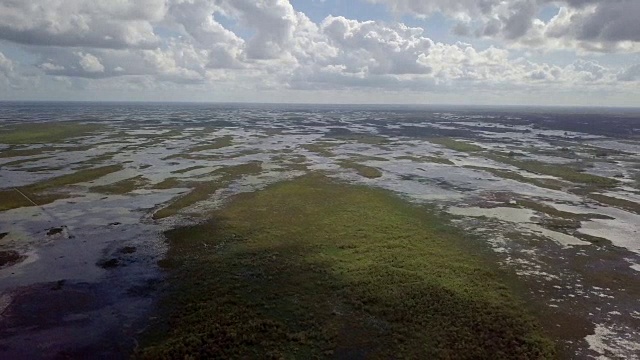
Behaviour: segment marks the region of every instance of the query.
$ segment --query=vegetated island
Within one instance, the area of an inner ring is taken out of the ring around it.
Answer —
[[[554,345],[523,301],[521,294],[480,246],[447,224],[447,219],[434,210],[411,204],[384,190],[339,183],[317,172],[296,179],[279,183],[257,192],[237,195],[223,208],[212,213],[209,220],[201,224],[183,227],[166,232],[170,250],[161,265],[169,271],[170,288],[160,307],[159,319],[144,336],[133,357],[142,359],[183,358],[449,358],[536,359],[556,357]]]

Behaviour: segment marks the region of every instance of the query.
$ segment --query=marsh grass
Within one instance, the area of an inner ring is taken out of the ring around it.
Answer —
[[[350,160],[340,160],[339,163],[341,167],[348,169],[352,169],[356,171],[359,175],[371,179],[380,178],[383,174],[379,169],[361,164],[355,162]]]
[[[442,157],[428,156],[398,156],[400,157],[396,157],[396,159],[401,160],[409,160],[415,162],[422,163],[424,162],[441,164],[448,165],[455,165],[453,162],[448,159]]]
[[[183,209],[187,208],[201,201],[207,200],[219,190],[234,181],[246,175],[255,175],[261,173],[262,169],[261,163],[257,162],[251,162],[249,163],[225,167],[214,171],[209,174],[210,175],[219,177],[215,180],[200,182],[195,182],[184,184],[192,188],[188,193],[173,200],[166,206],[155,212],[152,217],[157,220],[167,218],[175,215]],[[170,178],[155,186],[154,188],[159,189],[165,188],[173,184],[179,185],[176,180]]]
[[[79,170],[75,172],[21,187],[18,189],[38,205],[42,205],[50,203],[56,200],[68,197],[67,194],[56,191],[64,187],[79,183],[95,180],[109,174],[123,169],[122,165],[112,165],[96,168]],[[33,206],[33,204],[22,196],[19,192],[13,189],[0,190],[0,210],[6,210],[24,207]]]
[[[127,194],[135,190],[142,188],[150,182],[144,176],[140,175],[139,176],[117,182],[107,185],[91,187],[90,190],[96,192],[106,194],[118,195],[122,195]]]
[[[183,174],[192,171],[201,169],[206,168],[206,166],[198,165],[199,166],[194,166],[178,170],[170,172],[173,174]]]
[[[516,201],[518,205],[538,212],[544,213],[548,215],[553,217],[560,218],[568,220],[581,221],[587,221],[595,219],[606,219],[610,220],[615,218],[606,215],[591,213],[581,214],[563,211],[557,209],[551,206],[538,202],[532,200],[524,199],[520,199]]]
[[[606,188],[614,187],[620,183],[617,180],[605,177],[594,175],[579,171],[571,166],[564,164],[549,164],[537,161],[529,161],[516,159],[509,157],[491,154],[484,154],[485,157],[492,160],[514,166],[527,171],[534,173],[553,176],[572,183],[585,184],[585,185]]]
[[[601,194],[591,193],[588,197],[603,204],[619,208],[638,214],[640,214],[640,204],[632,201],[627,200],[605,195]]]
[[[258,192],[236,196],[226,207],[211,214],[211,220],[203,224],[175,229],[165,233],[170,246],[164,265],[171,273],[169,295],[163,303],[163,321],[152,327],[135,357],[145,359],[173,358],[428,358],[541,359],[554,357],[554,349],[501,274],[480,248],[447,225],[447,221],[429,210],[411,205],[381,190],[335,183],[320,175],[313,175],[278,184]]]
[[[442,138],[430,138],[426,140],[431,143],[443,146],[450,149],[461,152],[476,152],[485,150],[481,147],[467,142],[444,137]]]
[[[317,142],[315,143],[302,145],[301,147],[306,150],[313,152],[324,157],[334,157],[335,155],[331,150],[332,147],[336,145],[335,143],[327,142]]]
[[[193,147],[189,149],[187,153],[191,153],[210,150],[215,150],[219,149],[233,145],[233,136],[227,135],[217,139],[213,140],[212,142],[202,143]]]
[[[152,186],[153,189],[162,190],[173,189],[178,187],[182,184],[181,181],[174,177],[170,177],[172,178],[167,178],[160,182]]]
[[[572,184],[560,180],[552,179],[546,179],[532,178],[524,176],[516,172],[508,170],[484,167],[480,166],[472,166],[466,165],[463,167],[486,172],[494,175],[494,176],[502,178],[530,184],[540,187],[556,190],[561,190],[572,186]]]
[[[25,159],[16,160],[1,164],[0,169],[10,167],[22,167],[26,164],[43,160],[50,158],[47,156],[44,156],[40,157],[32,157]],[[28,167],[26,170],[30,170]]]
[[[383,145],[387,145],[391,143],[390,139],[380,136],[373,135],[367,134],[352,134],[348,135],[339,135],[335,137],[342,141],[350,141],[359,143],[363,144],[380,146]]]
[[[56,122],[54,123],[36,123],[12,125],[0,130],[0,143],[5,144],[25,144],[48,143],[54,143],[63,141],[70,138],[90,135],[104,129],[104,126],[95,124],[86,124],[71,122]]]

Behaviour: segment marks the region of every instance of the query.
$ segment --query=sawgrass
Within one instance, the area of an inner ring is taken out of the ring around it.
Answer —
[[[348,160],[343,160],[338,163],[344,168],[351,169],[356,171],[359,175],[371,179],[380,178],[383,174],[379,169],[361,164]]]
[[[455,165],[453,162],[448,159],[440,157],[430,156],[411,156],[405,155],[407,156],[400,156],[395,158],[398,160],[409,160],[415,162],[422,163],[426,162],[430,163],[434,163],[448,165]]]
[[[54,143],[63,141],[71,138],[90,135],[104,129],[104,126],[93,124],[85,124],[73,122],[56,122],[52,123],[35,123],[12,125],[0,130],[0,144],[24,144],[47,143]]]
[[[170,248],[163,264],[170,272],[170,291],[162,306],[161,319],[147,334],[135,357],[145,359],[224,358],[408,358],[544,359],[554,357],[554,348],[510,287],[506,285],[493,262],[478,253],[477,245],[446,225],[446,220],[427,209],[415,207],[381,190],[335,183],[322,176],[313,174],[295,180],[281,183],[255,193],[238,195],[224,208],[211,214],[211,220],[203,224],[175,229],[166,233]]]
[[[229,135],[222,137],[218,139],[213,140],[212,142],[202,143],[193,147],[189,149],[188,153],[190,153],[211,150],[215,150],[219,149],[233,145],[233,137]]]
[[[135,190],[139,189],[143,187],[148,183],[148,179],[141,175],[136,177],[116,182],[112,184],[92,187],[89,189],[92,191],[105,194],[120,195],[127,194]]]
[[[488,159],[508,164],[533,173],[548,175],[560,178],[560,179],[574,183],[605,188],[614,187],[620,183],[614,179],[586,173],[577,170],[572,167],[565,164],[550,164],[537,161],[531,161],[521,160],[499,155],[485,154]]]
[[[632,201],[618,198],[601,194],[592,193],[587,196],[590,198],[603,204],[619,208],[638,214],[640,214],[640,204]]]
[[[453,150],[461,152],[477,152],[485,149],[474,144],[468,143],[463,141],[457,140],[450,138],[442,137],[444,138],[432,138],[428,139],[429,142],[440,145]]]
[[[46,180],[18,188],[21,192],[38,205],[42,205],[50,203],[56,200],[65,198],[69,195],[59,192],[54,192],[66,186],[98,179],[109,174],[123,169],[122,165],[111,165],[97,168],[79,170],[75,172]],[[33,206],[34,205],[14,189],[0,190],[0,211],[24,207]]]
[[[251,162],[249,163],[226,167],[213,171],[210,175],[218,176],[217,180],[191,183],[191,189],[188,193],[173,200],[169,204],[155,212],[152,219],[162,219],[174,216],[183,209],[187,208],[201,201],[207,200],[219,190],[234,181],[246,175],[253,175],[258,174],[263,170],[260,162]],[[156,185],[156,188],[163,188],[164,182]],[[165,185],[169,185],[173,183],[172,179],[167,179],[168,183]]]

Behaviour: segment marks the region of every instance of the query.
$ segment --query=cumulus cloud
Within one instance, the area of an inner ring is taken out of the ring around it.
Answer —
[[[633,0],[466,0],[366,0],[373,3],[386,4],[392,11],[422,17],[430,16],[435,13],[441,13],[459,22],[451,29],[454,34],[463,35],[470,34],[473,27],[475,36],[497,38],[523,46],[580,49],[584,51],[606,52],[623,51],[640,51],[640,22],[637,17],[640,12],[640,1]],[[555,7],[558,15],[547,21],[539,18],[540,11]]]
[[[428,52],[433,43],[430,39],[422,36],[423,30],[419,28],[410,28],[403,24],[386,25],[372,21],[361,22],[340,17],[328,16],[321,25],[321,31],[338,50],[332,65],[339,61],[344,66],[346,71],[354,72],[363,71],[374,74],[425,74],[431,71],[430,67],[420,61],[422,56]]]
[[[79,64],[83,70],[89,73],[97,73],[104,72],[105,68],[97,57],[91,54],[87,53],[78,52],[77,54],[80,59]]]
[[[18,90],[26,87],[35,85],[33,77],[28,76],[28,74],[23,74],[19,65],[7,57],[0,51],[0,93],[4,90]]]
[[[80,46],[114,48],[137,47],[154,47],[159,41],[152,24],[163,19],[166,12],[166,0],[129,0],[107,1],[65,0],[1,0],[0,5],[0,38],[20,43],[35,45]]]
[[[640,81],[640,64],[636,64],[629,67],[620,73],[618,74],[617,79],[621,81],[629,82],[634,81]]]
[[[572,48],[587,51],[634,51],[638,45],[635,24],[627,23],[625,11],[636,7],[627,0],[618,0],[605,11],[605,2],[598,0],[365,0],[387,4],[393,11],[423,16],[440,12],[458,21],[452,31],[461,36],[479,36],[494,39],[493,45],[480,49],[464,42],[446,43],[433,41],[425,29],[397,22],[365,21],[330,15],[316,23],[285,0],[129,0],[105,1],[71,0],[0,0],[0,39],[17,43],[39,60],[31,68],[32,74],[61,80],[74,78],[73,83],[82,83],[85,88],[105,86],[159,87],[184,86],[224,86],[243,90],[300,89],[316,90],[347,89],[379,89],[391,91],[419,91],[442,92],[460,89],[484,89],[579,88],[586,84],[608,88],[617,82],[630,82],[638,79],[638,66],[619,71],[589,60],[579,60],[564,66],[531,61],[513,48]],[[6,83],[15,83],[17,64],[3,55],[0,59],[0,68]],[[561,6],[554,17],[544,20],[538,18],[541,6]],[[623,17],[619,25],[610,19]]]

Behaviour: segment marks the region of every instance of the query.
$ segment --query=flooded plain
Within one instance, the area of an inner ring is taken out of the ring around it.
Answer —
[[[279,182],[318,171],[341,182],[386,189],[410,202],[434,207],[493,255],[502,270],[518,277],[531,303],[540,311],[545,329],[555,340],[563,358],[637,358],[640,353],[640,113],[626,110],[490,109],[427,109],[285,106],[78,104],[3,104],[0,127],[0,353],[5,358],[35,358],[78,357],[88,354],[124,359],[137,345],[137,337],[144,331],[163,290],[164,271],[158,266],[168,248],[162,233],[182,225],[201,223],[236,194],[253,192]]]

